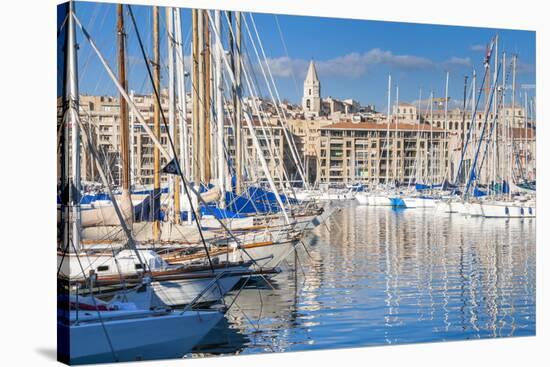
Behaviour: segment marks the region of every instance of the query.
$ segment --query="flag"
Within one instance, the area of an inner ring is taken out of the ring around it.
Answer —
[[[167,164],[162,170],[163,173],[178,175],[180,174],[179,170],[178,169],[178,165],[176,162],[175,158],[168,163]]]

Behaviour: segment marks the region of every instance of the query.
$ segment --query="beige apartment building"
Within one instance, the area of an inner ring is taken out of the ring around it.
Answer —
[[[120,132],[119,101],[117,97],[107,96],[95,96],[81,95],[80,100],[81,119],[90,132],[92,140],[96,146],[101,159],[104,163],[103,167],[111,183],[119,185],[121,175],[120,154]],[[283,175],[286,167],[290,176],[295,168],[293,162],[289,161],[288,145],[281,127],[276,121],[260,124],[256,118],[254,124],[254,130],[262,148],[271,175],[277,182]],[[139,186],[153,184],[153,155],[154,143],[134,116],[130,113],[131,178],[132,184]],[[266,179],[247,124],[243,124],[243,137],[244,141],[247,176],[254,181]],[[133,100],[141,114],[153,130],[153,111],[154,99],[152,95],[134,95]],[[87,181],[95,181],[99,180],[96,164],[86,149],[82,149],[82,180]],[[233,167],[235,154],[234,133],[231,121],[226,119],[224,128],[225,132],[229,165]],[[161,134],[160,141],[167,151],[171,151],[168,139],[168,133],[161,122]],[[161,91],[162,110],[168,119],[168,97],[166,89]],[[192,136],[190,123],[191,119],[191,106],[188,102],[187,125],[189,136]],[[161,183],[167,183],[169,175],[161,175]],[[161,156],[161,168],[168,162]],[[212,146],[212,152],[216,147]],[[211,143],[216,141],[212,138]]]
[[[295,171],[290,154],[286,137],[280,124],[268,122],[260,123],[256,117],[253,122],[254,128],[254,133],[258,140],[260,146],[270,174],[275,182],[279,184],[288,177],[292,178]],[[243,127],[244,151],[244,169],[246,177],[253,182],[265,181],[267,178],[257,149],[254,144],[252,134],[246,123]],[[231,160],[233,166],[234,148],[234,137],[230,135],[229,145]],[[225,130],[231,135],[233,129],[229,127]]]
[[[344,184],[361,183],[368,184],[392,182],[415,182],[417,178],[425,182],[441,182],[449,166],[448,150],[443,157],[443,149],[449,145],[442,129],[432,128],[426,124],[418,124],[394,123],[388,124],[365,122],[342,122],[320,128],[319,151],[319,166],[317,179],[318,183],[339,183]]]
[[[290,132],[293,137],[300,156],[303,163],[307,180],[312,183],[317,179],[317,171],[319,155],[319,147],[320,129],[333,124],[332,120],[322,117],[315,119],[289,119],[288,122]]]
[[[86,125],[97,148],[99,154],[104,163],[103,167],[109,180],[115,185],[120,183],[121,172],[120,157],[121,146],[120,129],[120,106],[118,97],[106,96],[95,96],[81,95],[80,100],[81,121]],[[130,112],[130,136],[131,182],[135,185],[151,185],[153,181],[153,153],[154,143]],[[154,100],[152,95],[134,95],[133,100],[140,113],[148,124],[153,130],[153,110]],[[87,150],[82,149],[82,179],[86,181],[93,181],[98,180],[98,175],[96,165]],[[161,134],[160,141],[169,152],[168,133],[161,122]],[[166,117],[168,116],[167,97],[166,91],[164,89],[161,94],[162,109]],[[168,181],[168,177],[161,175],[162,184]],[[161,157],[161,167],[167,163],[165,158]]]

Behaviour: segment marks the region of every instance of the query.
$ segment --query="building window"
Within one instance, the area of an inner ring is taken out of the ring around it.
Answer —
[[[309,95],[311,95],[312,91],[313,90],[309,89]]]
[[[307,99],[306,102],[306,106],[309,110],[311,108],[310,105],[311,107],[310,100],[311,99]]]

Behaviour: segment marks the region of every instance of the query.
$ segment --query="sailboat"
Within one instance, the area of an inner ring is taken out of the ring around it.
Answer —
[[[369,187],[369,191],[365,192],[360,192],[355,195],[356,199],[360,204],[372,206],[393,206],[394,202],[392,199],[395,196],[391,193],[395,188],[391,186],[389,173],[390,143],[389,139],[390,133],[391,111],[391,74],[388,77],[388,84],[387,95],[388,99],[387,118],[387,124],[385,148],[386,165],[385,172],[386,170],[385,185],[377,185],[373,188]],[[395,182],[397,178],[394,173],[393,181]],[[380,160],[380,167],[382,164]]]
[[[434,195],[439,185],[434,184],[435,179],[441,175],[435,175],[435,148],[436,146],[433,141],[433,106],[434,100],[433,91],[430,94],[430,131],[429,138],[426,143],[427,148],[425,160],[429,169],[428,185],[417,182],[415,184],[416,192],[409,192],[399,197],[404,207],[409,209],[414,208],[434,208],[438,198]],[[417,165],[421,158],[420,154],[417,154],[416,161]],[[446,90],[448,85],[448,73],[447,76]],[[443,143],[440,140],[439,150]],[[447,95],[445,101],[445,106],[447,106]],[[447,107],[445,107],[445,117],[447,112]],[[444,140],[448,137],[444,136]],[[441,160],[439,160],[440,164],[441,166]]]
[[[506,164],[504,167],[505,171],[501,174],[506,179],[502,181],[505,184],[499,197],[493,197],[480,203],[481,211],[483,216],[489,218],[529,218],[535,216],[535,201],[529,198],[521,198],[524,200],[518,200],[512,196],[512,188],[507,184],[513,181],[512,168],[515,160],[513,159],[514,155],[512,140],[512,130],[509,125],[505,125],[495,133],[501,132],[503,143],[503,159]],[[516,77],[516,63],[517,57],[515,54],[512,60],[512,126],[514,125],[516,116],[515,101]],[[505,70],[503,72],[502,100],[504,97],[504,92],[506,88]],[[493,150],[493,155],[498,154]],[[505,53],[502,57],[505,59]],[[495,138],[499,138],[496,134]],[[506,60],[503,60],[504,65]],[[501,107],[504,107],[504,102]]]
[[[454,211],[465,215],[492,218],[526,218],[535,216],[535,201],[530,194],[523,196],[514,181],[519,180],[514,174],[514,166],[517,162],[514,141],[513,130],[507,121],[503,123],[501,117],[505,104],[505,93],[510,70],[512,75],[512,125],[514,124],[516,111],[515,106],[515,93],[516,55],[512,59],[508,69],[506,63],[506,54],[502,53],[502,60],[498,63],[498,53],[494,60],[495,66],[490,94],[487,98],[484,114],[485,117],[478,137],[472,152],[473,160],[461,199],[452,199],[448,202],[454,206]],[[472,113],[472,122],[462,149],[462,155],[457,175],[461,172],[472,129],[477,125],[474,121],[480,97],[479,95]],[[498,46],[498,36],[492,40],[484,65],[486,70],[482,82],[482,88],[487,76],[489,63],[493,49]],[[484,185],[479,182],[483,172],[488,183]],[[498,87],[499,72],[502,68],[502,84]],[[492,107],[492,116],[489,120],[489,113]],[[475,95],[475,85],[472,93]]]
[[[128,302],[111,305],[89,297],[81,299],[71,299],[69,310],[59,312],[57,329],[59,345],[58,354],[60,360],[69,364],[79,364],[120,362],[180,357],[187,353],[217,324],[224,318],[224,312],[219,310],[196,310],[185,312],[162,309],[153,310],[137,308],[135,304]]]
[[[58,327],[59,359],[68,363],[92,363],[160,358],[177,356],[186,353],[216,324],[224,317],[224,310],[213,310],[183,312],[170,309],[152,311],[148,308],[139,308],[133,303],[125,303],[109,304],[101,302],[93,296],[81,299],[78,292],[74,293],[70,284],[71,278],[67,284],[61,276],[58,281]],[[66,15],[64,38],[64,83],[62,128],[61,139],[65,155],[61,167],[61,190],[68,194],[62,196],[62,219],[60,227],[63,253],[60,268],[63,264],[63,259],[76,259],[85,257],[80,250],[81,232],[79,197],[81,191],[80,176],[80,141],[82,136],[87,143],[91,144],[81,132],[83,126],[79,118],[78,104],[79,100],[77,62],[76,25],[82,26],[74,11],[74,1],[60,6],[65,7]],[[129,242],[135,247],[121,210],[115,200],[113,206],[120,223],[128,235]],[[94,289],[95,274],[92,272],[85,275],[90,289]],[[105,175],[100,167],[100,174],[103,181],[108,186]],[[122,15],[122,5],[118,5],[118,13]],[[158,14],[156,6],[153,11]]]

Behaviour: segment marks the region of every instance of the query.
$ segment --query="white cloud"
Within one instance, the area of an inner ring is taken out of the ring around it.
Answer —
[[[410,71],[417,70],[423,70],[435,67],[435,63],[427,58],[411,55],[396,55],[389,51],[376,48],[363,53],[354,52],[334,58],[326,60],[319,60],[315,61],[317,71],[324,76],[331,76],[355,78],[364,75],[369,69],[369,67],[376,65],[387,65],[402,70]],[[297,78],[301,78],[305,76],[309,64],[309,60],[299,59],[291,59],[285,56],[283,57],[268,59],[268,63],[274,76],[286,78],[292,76],[293,72]]]
[[[470,67],[472,64],[471,59],[468,57],[458,57],[454,56],[449,59],[443,62],[443,66],[448,69],[454,68],[457,67]]]
[[[483,52],[486,50],[486,46],[481,44],[474,44],[476,45],[472,45],[470,48],[472,51]]]
[[[293,73],[297,76],[305,75],[309,63],[305,60],[297,59],[291,59],[288,57],[284,56],[278,58],[268,59],[268,64],[270,68],[272,74],[276,77],[282,77],[284,78],[291,77]]]
[[[363,53],[354,52],[341,56],[326,60],[316,60],[315,65],[318,73],[324,77],[340,77],[355,78],[363,76],[373,67],[377,65],[385,65],[401,71],[409,71],[445,69],[454,69],[462,67],[471,67],[473,61],[468,57],[462,57],[454,56],[442,62],[436,62],[424,57],[412,55],[395,55],[391,51],[375,48]],[[268,59],[268,63],[274,76],[284,78],[291,77],[293,73],[297,79],[301,79],[305,76],[309,65],[309,61],[302,59],[293,59],[285,56],[281,57]]]

